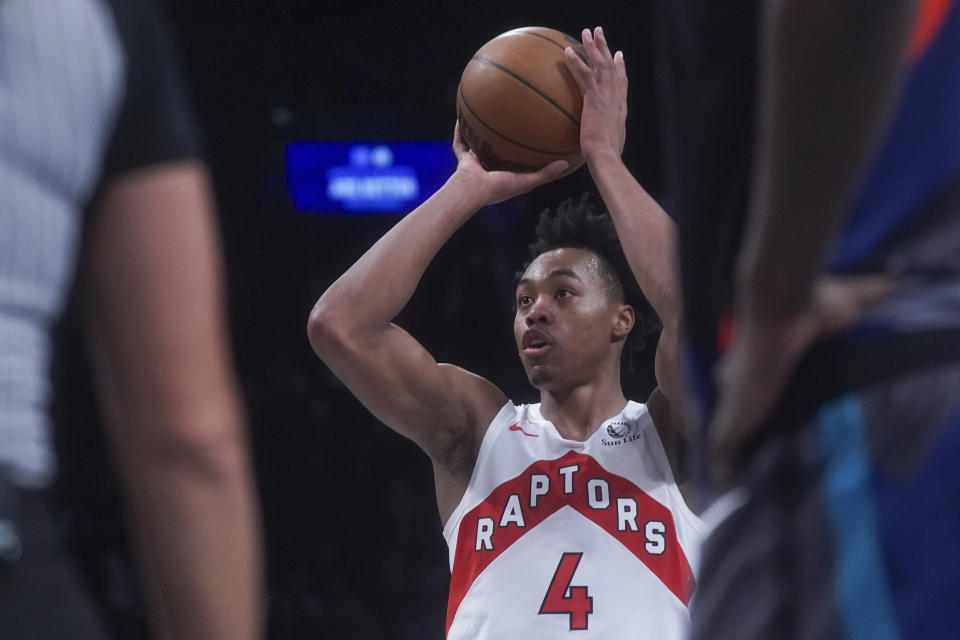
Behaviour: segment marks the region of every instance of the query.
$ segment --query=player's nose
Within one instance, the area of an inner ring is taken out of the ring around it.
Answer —
[[[528,309],[524,319],[526,326],[530,327],[539,324],[549,324],[553,318],[553,311],[550,302],[546,300],[542,296],[537,298],[533,304]]]

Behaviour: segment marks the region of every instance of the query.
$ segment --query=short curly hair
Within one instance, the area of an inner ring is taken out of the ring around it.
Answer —
[[[557,248],[578,248],[590,251],[597,255],[603,278],[607,281],[609,292],[634,308],[636,318],[635,325],[628,336],[624,347],[622,363],[628,370],[632,370],[635,356],[646,348],[648,338],[656,335],[661,330],[661,323],[640,288],[629,265],[618,236],[612,219],[607,211],[596,211],[589,192],[584,194],[578,199],[570,198],[564,201],[553,211],[547,209],[542,212],[536,227],[534,240],[529,246],[529,259],[517,274],[518,281],[529,266],[538,256]]]

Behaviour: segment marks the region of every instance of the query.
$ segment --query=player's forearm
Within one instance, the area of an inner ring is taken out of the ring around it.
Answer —
[[[639,286],[664,325],[675,325],[679,320],[679,281],[676,262],[676,229],[672,220],[635,179],[617,155],[610,153],[604,156],[590,159],[588,165],[595,183],[614,222],[627,259]]]
[[[383,331],[408,302],[428,265],[451,235],[485,204],[468,178],[456,172],[442,188],[390,230],[335,282],[328,289],[317,302],[311,314],[308,329],[315,350],[322,351],[329,335],[348,331],[352,334]]]
[[[898,96],[914,5],[913,0],[781,0],[767,4],[761,45],[756,164],[750,214],[739,269],[741,304],[746,304],[754,314],[791,316],[807,305],[816,276],[864,177],[869,159],[881,141]]]
[[[235,422],[199,428],[198,439],[186,445],[129,440],[118,443],[121,464],[126,480],[138,556],[155,637],[162,640],[252,640],[261,636],[263,618],[261,552],[256,501],[249,462]]]

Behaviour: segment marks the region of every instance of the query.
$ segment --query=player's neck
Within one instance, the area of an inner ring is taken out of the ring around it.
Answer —
[[[552,423],[564,438],[581,441],[585,441],[598,429],[602,422],[620,413],[626,405],[627,401],[619,385],[606,383],[585,385],[561,392],[549,390],[541,390],[541,414]]]

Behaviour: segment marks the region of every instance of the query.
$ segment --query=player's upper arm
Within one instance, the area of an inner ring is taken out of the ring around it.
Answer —
[[[314,350],[364,406],[388,426],[417,443],[434,461],[446,466],[458,466],[464,456],[474,452],[490,422],[506,401],[505,395],[494,385],[485,379],[455,366],[437,363],[428,351],[408,333],[392,323],[378,330],[358,330],[351,327],[349,307],[341,301],[332,304],[322,296],[310,316],[308,334]]]
[[[664,423],[679,436],[685,439],[689,437],[689,422],[691,418],[681,369],[679,341],[680,341],[678,323],[674,321],[664,325],[658,341],[655,357],[655,375],[659,391],[667,402],[669,409],[669,423]]]

